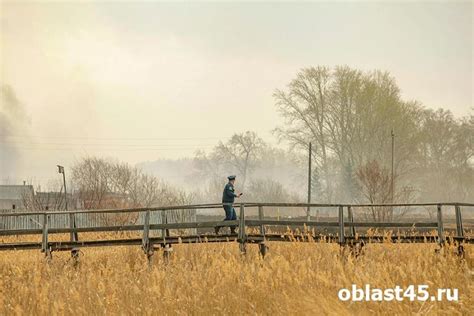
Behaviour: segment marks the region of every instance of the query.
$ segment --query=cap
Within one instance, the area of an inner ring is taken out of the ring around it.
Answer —
[[[227,179],[231,180],[235,180],[236,176],[235,175],[231,175],[227,177],[229,178]]]

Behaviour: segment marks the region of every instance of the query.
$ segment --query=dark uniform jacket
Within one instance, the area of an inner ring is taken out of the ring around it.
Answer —
[[[227,183],[224,189],[223,193],[222,202],[225,203],[233,203],[236,196],[237,196],[235,193],[233,184],[229,183]]]

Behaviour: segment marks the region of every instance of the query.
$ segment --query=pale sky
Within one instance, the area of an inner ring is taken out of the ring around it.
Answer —
[[[12,178],[26,177],[40,179],[54,176],[56,163],[68,166],[83,154],[111,156],[133,163],[160,158],[192,157],[197,148],[210,149],[219,140],[238,132],[253,130],[267,141],[275,142],[270,131],[282,122],[276,111],[272,94],[276,88],[284,88],[302,67],[346,65],[363,70],[379,69],[388,71],[396,78],[405,100],[417,99],[427,107],[449,109],[458,116],[466,115],[473,106],[473,2],[438,2],[264,3],[123,3],[101,2],[36,3],[1,1],[1,45],[0,49],[1,83],[11,85],[31,120],[27,129],[16,132],[17,136],[31,136],[8,138],[9,146],[17,146],[22,152],[22,167]]]

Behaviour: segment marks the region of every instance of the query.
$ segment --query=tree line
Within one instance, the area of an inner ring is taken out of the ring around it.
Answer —
[[[457,118],[448,110],[442,109],[435,110],[424,107],[420,102],[402,100],[396,80],[387,72],[373,71],[365,72],[345,66],[339,66],[334,68],[316,67],[302,69],[285,88],[276,90],[274,94],[276,109],[286,122],[273,130],[275,136],[290,148],[286,155],[274,155],[279,150],[268,145],[255,133],[250,131],[234,135],[226,142],[221,142],[209,153],[199,152],[195,158],[198,169],[211,176],[222,177],[222,170],[234,170],[241,177],[240,186],[255,189],[255,185],[246,186],[248,182],[271,182],[271,179],[257,179],[255,170],[273,164],[271,157],[291,156],[291,160],[303,171],[306,167],[306,155],[311,141],[313,162],[312,179],[312,194],[314,202],[362,202],[379,203],[425,201],[468,201],[474,198],[474,115]],[[279,183],[272,183],[274,193],[265,196],[289,196],[288,190],[277,188]],[[380,214],[373,214],[374,219],[383,220],[387,213],[382,209]],[[391,171],[392,157],[392,132],[394,141],[393,160],[393,176]],[[260,192],[251,191],[258,197]]]
[[[225,142],[220,140],[210,152],[198,151],[193,158],[193,178],[200,179],[195,190],[187,191],[168,185],[161,178],[144,173],[138,168],[116,161],[93,157],[82,158],[73,168],[72,177],[75,189],[85,208],[132,207],[219,201],[227,174],[234,173],[238,176],[237,187],[245,192],[244,201],[267,202],[302,202],[306,200],[308,144],[312,142],[312,201],[323,203],[373,203],[443,201],[472,201],[474,197],[474,116],[455,117],[449,110],[441,109],[435,110],[424,107],[420,102],[403,100],[395,79],[386,71],[362,71],[345,66],[331,67],[311,67],[300,70],[287,86],[274,91],[275,106],[285,123],[272,131],[282,145],[278,148],[270,145],[252,131],[237,133]],[[388,210],[372,210],[369,216],[375,220],[388,220],[394,215]],[[392,157],[392,132],[394,148]],[[393,157],[393,175],[391,170]]]
[[[389,73],[378,71],[364,72],[344,66],[332,69],[325,67],[308,68],[300,71],[284,90],[277,90],[274,95],[278,111],[286,120],[286,125],[274,130],[279,138],[288,142],[292,147],[306,149],[309,142],[313,142],[315,196],[319,196],[321,200],[348,202],[374,197],[368,192],[373,181],[363,169],[378,168],[378,186],[382,187],[391,164],[391,130],[395,133],[394,168],[395,196],[406,199],[408,194],[401,194],[412,189],[419,200],[466,200],[473,197],[474,177],[473,159],[474,147],[474,115],[456,119],[451,112],[443,109],[435,110],[425,108],[419,102],[402,100],[396,81]],[[377,197],[376,202],[388,202],[388,195]]]

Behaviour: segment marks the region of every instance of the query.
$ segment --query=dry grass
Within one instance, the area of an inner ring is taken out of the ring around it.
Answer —
[[[153,267],[149,268],[144,253],[137,247],[127,247],[84,249],[78,268],[72,267],[68,253],[55,253],[52,261],[48,265],[40,251],[0,252],[0,315],[91,314],[170,314],[174,315],[269,314],[382,314],[470,314],[474,305],[473,259],[474,246],[467,246],[467,260],[462,260],[451,254],[452,248],[439,254],[435,254],[436,244],[378,244],[368,245],[363,255],[357,258],[341,256],[338,245],[321,243],[295,243],[269,243],[270,250],[264,261],[259,257],[256,245],[249,245],[247,256],[240,256],[237,243],[218,244],[176,245],[170,263],[165,265],[159,252],[155,256]],[[354,283],[360,286],[367,284],[380,288],[424,284],[430,285],[430,290],[437,288],[459,288],[461,302],[382,302],[340,302],[337,297],[338,290],[343,287],[349,288]]]

